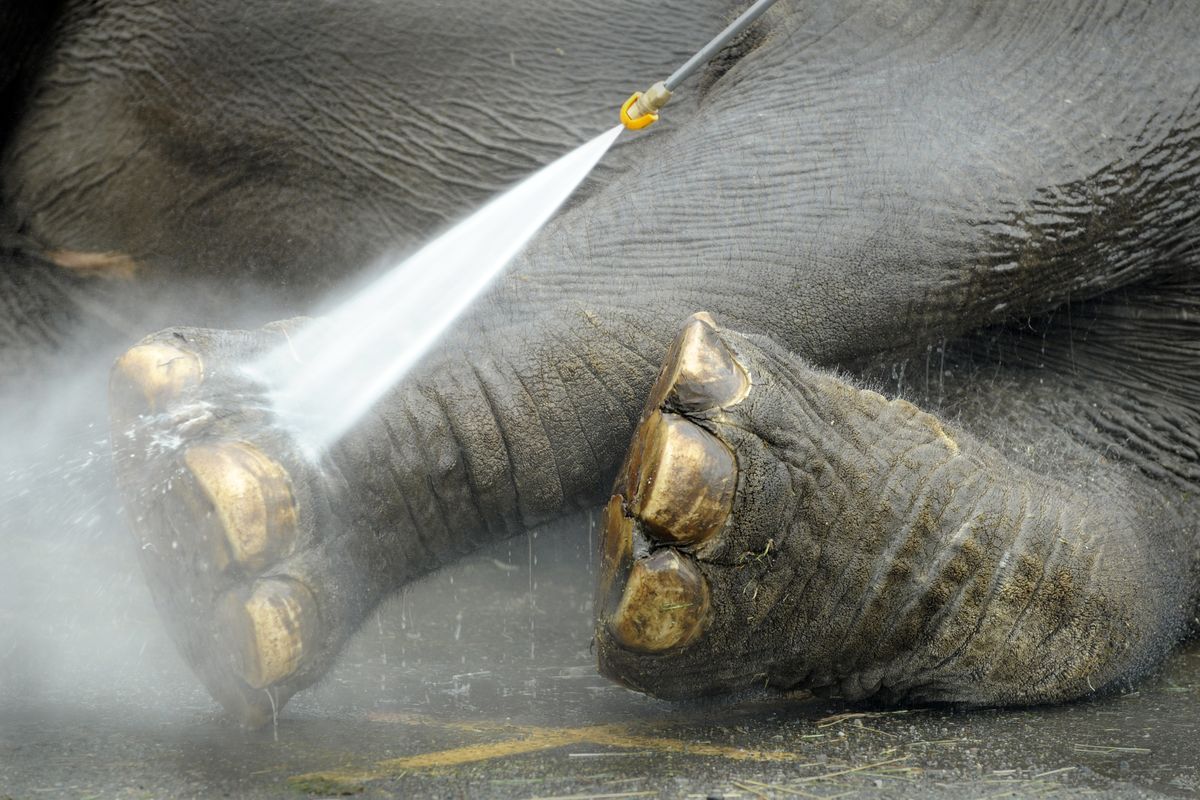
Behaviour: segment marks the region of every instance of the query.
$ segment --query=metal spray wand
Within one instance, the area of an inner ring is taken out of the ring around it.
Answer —
[[[621,123],[629,130],[638,130],[644,128],[658,120],[657,111],[667,103],[678,85],[711,59],[746,29],[776,2],[776,0],[758,0],[666,79],[652,85],[644,92],[635,92],[622,106],[620,112]]]

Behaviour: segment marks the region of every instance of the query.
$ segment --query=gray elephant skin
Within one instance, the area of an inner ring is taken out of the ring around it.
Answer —
[[[1062,701],[1129,685],[1196,626],[1200,425],[1200,20],[1190,2],[781,2],[683,88],[652,129],[623,139],[584,186],[423,362],[329,453],[309,458],[276,424],[239,365],[286,339],[317,298],[388,254],[408,250],[507,185],[609,126],[627,92],[665,75],[739,11],[727,3],[384,2],[66,2],[8,5],[2,14],[0,373],[9,387],[31,386],[63,352],[116,361],[109,387],[117,474],[152,594],[182,654],[228,712],[249,725],[322,676],[363,618],[395,589],[482,545],[578,508],[606,507],[595,635],[600,670],[626,685],[663,697],[807,688],[857,700],[1012,705]]]

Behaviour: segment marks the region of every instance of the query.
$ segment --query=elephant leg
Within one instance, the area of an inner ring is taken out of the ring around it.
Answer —
[[[330,451],[314,458],[274,423],[266,397],[243,367],[268,349],[291,341],[289,322],[250,332],[174,328],[147,338],[119,359],[111,374],[110,401],[117,474],[152,595],[183,657],[230,713],[248,725],[261,724],[293,694],[319,678],[369,611],[393,590],[446,562],[568,510],[600,503],[673,331],[582,311],[551,314],[534,329],[515,329],[468,353],[446,354],[396,388]]]
[[[767,337],[737,335],[699,314],[686,325],[666,359],[605,512],[604,557],[597,597],[597,642],[601,671],[633,688],[669,698],[764,686],[831,690],[849,698],[1029,705],[1077,697],[1135,675],[1152,664],[1183,631],[1195,587],[1195,550],[1179,508],[1128,470],[1110,469],[1087,476],[1039,474],[944,419],[812,367]]]

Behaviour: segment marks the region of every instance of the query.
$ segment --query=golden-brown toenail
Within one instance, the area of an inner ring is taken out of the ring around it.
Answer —
[[[642,522],[646,532],[657,539],[682,544],[701,542],[713,536],[723,527],[731,512],[736,480],[736,462],[732,451],[721,441],[697,425],[677,415],[654,412],[639,429],[631,449],[640,454],[630,459],[631,469],[639,470],[629,476],[630,509]]]
[[[227,595],[219,610],[217,620],[220,634],[232,657],[234,671],[252,688],[261,689],[286,679],[297,671],[316,644],[319,626],[315,600],[309,590],[295,580],[278,578],[260,580],[247,595],[236,591]]]
[[[695,640],[701,632],[707,619],[710,602],[707,583],[692,563],[671,550],[661,550],[633,565],[622,597],[608,624],[608,630],[618,644],[627,649],[643,652],[659,652],[685,646]]]
[[[252,445],[244,442],[201,443],[189,447],[184,456],[185,465],[198,486],[203,498],[193,509],[201,525],[205,519],[215,520],[218,529],[214,533],[214,558],[218,569],[222,569],[231,561],[250,571],[259,571],[289,551],[296,535],[297,512],[288,475],[282,466]]]
[[[143,404],[148,411],[161,411],[166,404],[180,396],[186,389],[199,384],[204,376],[201,362],[197,355],[166,343],[154,342],[131,348],[117,360],[111,376],[110,389],[115,401],[114,405]],[[123,392],[128,398],[119,397]]]
[[[618,576],[627,572],[632,561],[632,552],[633,520],[624,514],[624,499],[618,495],[614,495],[605,508],[602,519],[602,542],[600,571],[597,597],[598,603],[603,603]]]
[[[719,337],[711,316],[702,312],[691,317],[673,343],[649,398],[648,409],[653,410],[669,405],[688,410],[699,410],[736,405],[746,397],[750,388],[749,378]]]

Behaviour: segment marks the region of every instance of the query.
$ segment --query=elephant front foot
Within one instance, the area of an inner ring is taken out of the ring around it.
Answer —
[[[601,671],[632,688],[665,697],[683,697],[754,687],[825,690],[853,700],[873,696],[888,701],[1024,704],[1076,697],[1132,674],[1164,647],[1163,612],[1142,585],[1152,576],[1152,542],[1115,498],[1086,497],[1064,484],[1010,463],[996,450],[900,399],[890,400],[806,365],[769,339],[723,331],[705,314],[690,319],[668,355],[606,509],[596,637]]]
[[[110,386],[114,452],[127,513],[138,541],[144,572],[156,603],[181,654],[220,703],[244,725],[257,726],[267,721],[295,692],[319,679],[361,617],[371,594],[360,544],[333,515],[337,485],[327,473],[295,447],[288,436],[273,425],[260,389],[241,369],[264,338],[256,335],[177,333],[158,334],[128,351],[114,366]]]

